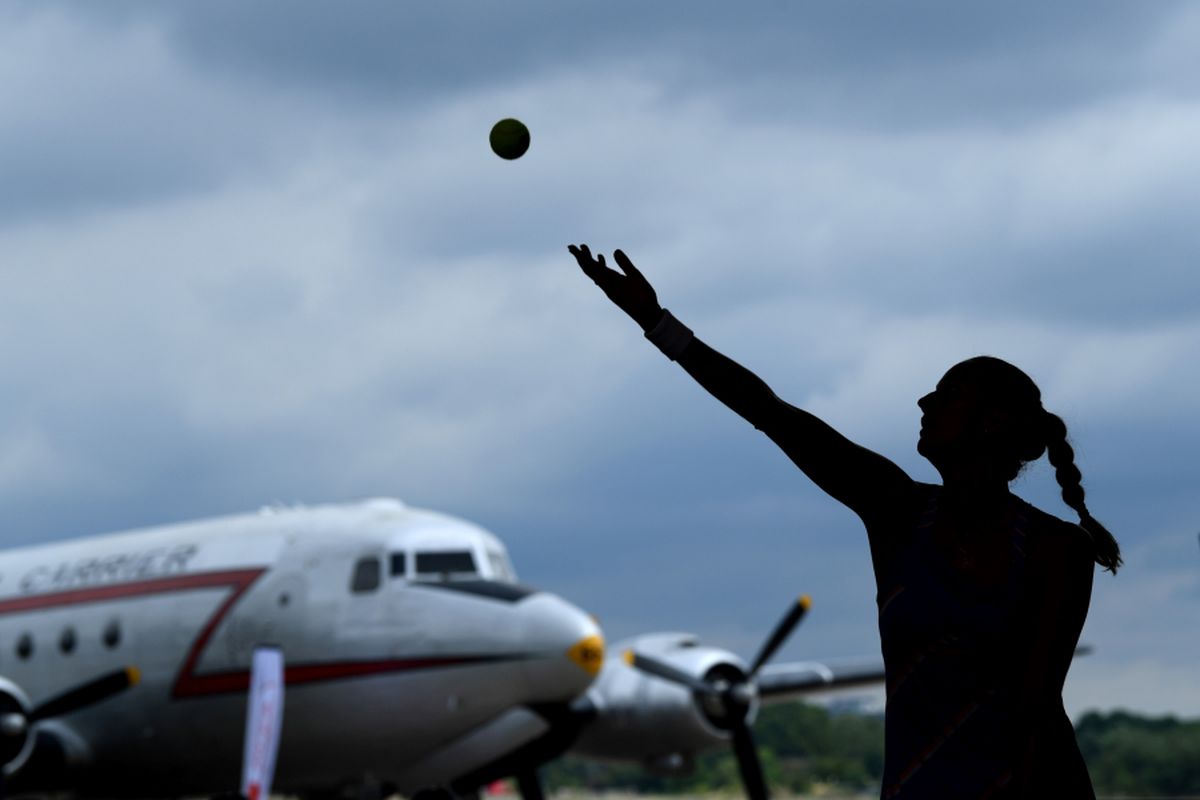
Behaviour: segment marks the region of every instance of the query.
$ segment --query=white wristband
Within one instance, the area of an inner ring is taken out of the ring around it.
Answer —
[[[685,325],[679,321],[668,311],[664,309],[661,319],[654,327],[645,333],[645,337],[672,361],[676,361],[694,338],[693,332]]]

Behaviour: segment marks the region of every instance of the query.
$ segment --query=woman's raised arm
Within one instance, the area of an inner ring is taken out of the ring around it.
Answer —
[[[594,259],[586,245],[568,247],[585,273],[621,308],[641,326],[648,337],[681,366],[707,391],[771,438],[810,479],[869,523],[874,512],[896,507],[892,504],[907,495],[914,482],[891,461],[850,441],[822,420],[781,400],[757,375],[702,342],[659,305],[654,289],[620,249],[613,254],[624,275],[606,267],[602,254]]]
[[[867,522],[879,511],[895,513],[899,501],[907,495],[913,484],[912,479],[890,460],[853,442],[818,417],[782,400],[754,373],[694,337],[677,359],[678,363],[711,394],[768,436],[818,487],[854,511]]]

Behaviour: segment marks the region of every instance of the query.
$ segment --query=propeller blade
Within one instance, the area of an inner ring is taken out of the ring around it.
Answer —
[[[719,694],[716,688],[699,678],[687,673],[659,660],[627,650],[623,656],[626,663],[638,670],[671,682],[685,686],[695,691],[706,694]]]
[[[69,713],[105,699],[137,684],[140,679],[140,673],[135,667],[126,667],[95,679],[59,695],[41,704],[32,711],[29,717],[31,723]]]
[[[519,772],[515,775],[518,787],[518,792],[522,800],[544,800],[545,797],[540,777],[536,769]]]
[[[756,747],[749,726],[742,720],[732,728],[732,745],[748,800],[769,800],[766,784]]]
[[[754,678],[765,663],[769,660],[788,637],[799,623],[811,606],[811,598],[807,595],[802,595],[779,623],[763,646],[753,663],[750,672],[750,679]]]

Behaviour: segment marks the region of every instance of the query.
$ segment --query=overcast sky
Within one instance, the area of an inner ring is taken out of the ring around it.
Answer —
[[[749,656],[798,592],[813,594],[813,610],[780,659],[877,654],[874,591],[864,533],[856,518],[809,483],[764,437],[704,394],[578,272],[566,244],[625,249],[657,287],[660,299],[709,343],[755,370],[779,393],[928,481],[937,475],[915,452],[920,398],[955,361],[983,352],[1026,368],[1071,429],[1092,510],[1121,540],[1127,565],[1116,578],[1099,574],[1084,640],[1097,648],[1068,678],[1068,711],[1117,707],[1200,716],[1200,369],[1200,6],[1181,2],[953,3],[473,2],[9,3],[0,6],[0,466],[1,544],[12,546],[254,508],[273,501],[329,502],[385,494],[475,520],[506,539],[523,581],[556,591],[598,615],[610,639],[652,630],[688,630]],[[487,131],[500,117],[520,117],[533,132],[529,154],[510,163],[489,152]],[[1044,463],[1014,485],[1021,496],[1070,519]]]

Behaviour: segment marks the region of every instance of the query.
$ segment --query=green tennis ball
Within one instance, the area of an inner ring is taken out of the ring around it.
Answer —
[[[500,157],[509,160],[514,160],[520,157],[528,150],[530,143],[530,134],[525,125],[516,119],[506,118],[496,123],[491,130],[489,139],[492,150]]]

